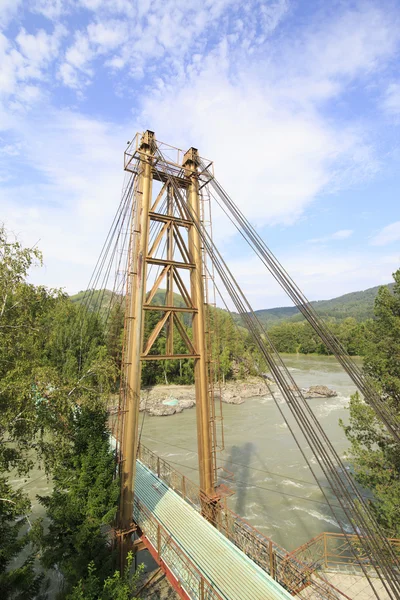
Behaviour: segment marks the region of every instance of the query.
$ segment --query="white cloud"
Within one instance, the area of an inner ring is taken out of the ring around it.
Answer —
[[[287,102],[280,92],[280,87],[271,84],[265,72],[263,80],[259,74],[245,75],[237,74],[233,81],[228,75],[225,58],[225,51],[223,47],[209,61],[203,62],[201,69],[188,78],[181,86],[171,85],[152,95],[144,104],[142,122],[155,131],[159,139],[183,146],[197,145],[202,155],[215,161],[216,176],[247,215],[259,225],[280,223],[293,224],[318,193],[337,182],[337,174],[344,162],[363,175],[368,161],[359,162],[358,153],[365,145],[363,132],[356,133],[343,126],[337,129],[301,103]],[[226,229],[217,228],[223,236]]]
[[[79,33],[76,36],[74,44],[67,50],[66,55],[66,61],[74,67],[82,70],[90,60],[93,56],[93,52],[91,51],[89,43],[86,37]]]
[[[390,9],[389,5],[370,2],[357,2],[343,10],[335,10],[334,14],[328,12],[324,19],[312,19],[307,27],[303,28],[299,34],[285,41],[275,69],[285,73],[286,84],[282,81],[281,90],[288,98],[313,102],[323,102],[339,95],[352,79],[369,76],[397,51],[399,44],[399,13]]]
[[[263,0],[253,0],[250,6],[245,6],[237,0],[206,0],[202,3],[192,0],[167,0],[157,3],[144,2],[130,3],[123,0],[80,0],[81,5],[95,13],[95,18],[85,29],[76,33],[81,45],[84,38],[87,46],[82,52],[87,66],[100,56],[104,54],[104,65],[116,71],[126,67],[131,77],[144,78],[145,69],[148,79],[155,70],[160,72],[168,79],[184,73],[187,64],[191,64],[193,54],[200,52],[201,57],[221,39],[229,39],[241,47],[241,51],[249,52],[261,45],[284,16],[288,8],[286,0],[275,0],[267,3]],[[239,17],[244,9],[246,16],[246,26],[238,27],[239,22],[243,24]],[[65,85],[71,79],[75,88],[76,77],[64,79]],[[67,55],[66,62],[74,67]],[[70,48],[74,51],[77,41]],[[258,34],[261,29],[262,37]]]
[[[279,260],[290,275],[309,300],[319,300],[328,299],[358,290],[364,290],[374,286],[386,284],[392,281],[392,273],[400,266],[400,254],[380,255],[369,253],[364,250],[359,252],[340,252],[336,250],[333,255],[330,251],[314,253],[297,248],[283,254],[279,256]],[[256,309],[293,305],[291,301],[286,295],[264,266],[255,258],[247,258],[239,261],[227,261],[240,285],[249,299],[251,305]]]
[[[400,115],[400,83],[391,83],[388,87],[386,91],[385,97],[383,103],[383,108],[385,112],[389,115]]]
[[[47,108],[45,119],[40,111],[30,115],[29,119],[13,122],[13,129],[23,141],[14,149],[19,152],[18,160],[21,167],[28,165],[31,171],[37,171],[43,183],[9,183],[3,186],[0,202],[0,214],[4,215],[7,227],[17,233],[25,243],[32,244],[40,240],[39,247],[44,251],[46,271],[35,271],[32,276],[34,281],[54,286],[66,286],[68,290],[77,291],[85,288],[119,202],[123,176],[121,155],[126,141],[125,129],[113,123],[103,123],[69,111],[57,111]]]
[[[370,244],[377,246],[381,246],[389,244],[396,241],[400,241],[400,221],[398,221],[386,226],[373,237]]]
[[[63,83],[68,87],[79,89],[90,84],[94,74],[92,67],[92,61],[102,55],[106,55],[116,50],[122,45],[127,43],[128,39],[128,24],[120,20],[111,19],[103,22],[94,22],[89,24],[85,32],[79,31],[75,34],[75,38],[73,44],[66,50],[64,62],[59,66],[59,75]],[[119,61],[114,61],[113,67],[117,67]]]
[[[310,239],[308,243],[325,243],[334,240],[340,240],[347,239],[353,234],[353,230],[347,229],[342,229],[344,230],[339,230],[333,233],[323,237]]]
[[[137,123],[108,123],[85,117],[76,112],[56,110],[44,103],[41,110],[8,125],[17,136],[17,146],[26,164],[45,183],[3,188],[1,213],[7,215],[13,227],[31,243],[39,238],[49,267],[44,280],[51,285],[66,285],[72,292],[84,286],[119,196],[121,178],[121,156],[126,141],[137,129],[154,129],[159,139],[185,147],[197,145],[201,153],[215,161],[216,176],[255,225],[293,224],[319,194],[348,185],[374,172],[377,167],[368,127],[359,123],[348,125],[334,115],[327,119],[326,102],[335,99],[362,76],[368,84],[371,71],[382,68],[394,54],[399,34],[390,11],[362,2],[357,9],[342,8],[328,21],[309,24],[293,43],[277,35],[272,44],[268,37],[288,12],[288,2],[258,0],[250,6],[237,0],[172,0],[134,3],[127,0],[79,0],[89,24],[75,34],[57,66],[60,80],[67,86],[79,90],[97,75],[104,77],[104,71],[96,72],[101,62],[115,70],[124,68],[124,77],[145,78],[140,84],[142,105],[135,104]],[[60,48],[38,31],[33,35],[21,29],[18,46],[0,36],[0,48],[8,60],[0,74],[0,86],[27,99],[41,96],[38,81],[49,75],[52,62],[60,56]],[[318,278],[325,283],[333,272],[331,287],[323,287],[325,293],[336,295],[336,283],[341,293],[374,284],[373,277],[379,277],[379,267],[366,271],[360,256],[343,254],[316,262],[310,256],[301,263],[288,256],[285,265],[301,278],[308,294],[319,299]],[[214,232],[221,244],[231,231],[216,213]],[[63,4],[43,0],[37,4],[51,18]],[[250,291],[266,295],[260,281],[251,283]],[[333,233],[331,239],[345,239],[350,229]],[[343,269],[346,289],[342,291],[339,273]]]
[[[332,100],[357,78],[366,76],[394,54],[400,33],[394,28],[391,13],[361,3],[358,8],[341,11],[322,25],[310,25],[296,42],[280,45],[274,38],[273,45],[265,45],[262,53],[255,51],[252,57],[226,38],[207,56],[196,55],[188,68],[170,81],[164,78],[143,105],[142,123],[155,131],[159,139],[185,146],[196,144],[202,154],[214,160],[217,176],[246,214],[258,224],[293,224],[319,193],[347,187],[374,174],[380,166],[370,140],[368,127],[349,125],[325,117],[325,110],[319,111],[321,100]],[[242,41],[254,34],[252,30],[242,33]],[[226,234],[227,229],[217,227],[221,237]],[[265,48],[272,49],[265,57]]]
[[[17,14],[18,10],[22,3],[22,0],[0,0],[0,26],[6,27],[11,19]]]
[[[95,53],[91,47],[89,39],[83,34],[79,32],[75,36],[74,43],[67,49],[65,56],[65,61],[60,65],[58,73],[63,83],[68,87],[79,89],[84,86],[89,84],[93,73],[90,67],[90,63]]]
[[[131,0],[77,0],[77,3],[81,6],[89,10],[97,13],[102,12],[116,14],[125,14],[129,15],[133,13],[135,3],[131,2]],[[141,0],[138,4],[147,4],[146,0]]]
[[[51,20],[59,19],[61,15],[65,14],[71,6],[70,0],[31,0],[30,10],[40,14]]]
[[[58,24],[50,35],[42,29],[38,30],[35,35],[27,33],[24,27],[20,30],[16,38],[17,45],[19,46],[20,51],[28,63],[31,67],[33,71],[38,70],[53,61],[58,54],[62,40],[66,33],[65,28]]]
[[[89,24],[87,31],[89,40],[103,52],[114,50],[126,42],[128,28],[126,22],[121,20],[109,20],[111,21],[94,23]]]
[[[353,231],[352,230],[344,229],[345,230],[340,230],[332,234],[332,239],[346,239],[350,237],[353,233]]]
[[[61,43],[66,31],[63,26],[57,25],[51,34],[41,29],[34,34],[29,34],[23,27],[19,31],[13,44],[0,32],[0,62],[2,66],[0,73],[0,94],[6,96],[17,94],[17,101],[24,100],[24,94],[19,94],[22,84],[27,84],[32,81],[43,80],[48,78],[47,70],[50,64],[58,55]],[[26,99],[26,86],[22,85]]]
[[[321,76],[331,77],[342,76],[354,77],[361,72],[369,72],[377,68],[381,59],[390,56],[397,47],[399,36],[396,27],[398,17],[393,20],[394,14],[377,5],[366,2],[356,5],[355,9],[344,11],[331,21],[330,26],[319,31],[308,39],[304,56],[306,60],[305,64],[317,68]]]

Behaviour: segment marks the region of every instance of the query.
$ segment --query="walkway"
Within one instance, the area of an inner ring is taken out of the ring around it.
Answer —
[[[135,519],[155,549],[158,545],[163,559],[168,567],[186,590],[190,598],[220,598],[226,600],[287,600],[292,599],[291,595],[218,531],[185,501],[138,460],[135,483]],[[185,561],[177,558],[176,546],[210,585],[198,592],[201,586],[193,585],[195,573],[187,580],[182,572],[185,567]],[[156,523],[167,533],[160,546],[160,530]],[[170,545],[170,540],[173,546],[169,555],[166,547]]]

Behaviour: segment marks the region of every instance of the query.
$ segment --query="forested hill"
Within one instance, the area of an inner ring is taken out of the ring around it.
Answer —
[[[112,291],[105,289],[100,290],[82,291],[69,297],[72,303],[87,305],[88,310],[98,312],[101,314],[107,312],[109,309],[113,295]],[[165,290],[159,289],[154,296],[151,305],[165,305]],[[184,306],[185,304],[182,298],[179,294],[174,293],[174,304],[177,306]]]
[[[352,292],[329,300],[313,301],[311,303],[320,315],[328,318],[332,318],[339,321],[352,317],[358,321],[362,321],[373,317],[373,306],[379,287],[377,286],[363,291]],[[296,307],[291,306],[266,309],[255,311],[260,320],[268,326],[275,325],[285,321],[295,322],[303,320],[302,316],[299,312]],[[112,292],[108,290],[95,290],[89,296],[89,309],[98,309],[100,306],[100,312],[107,309],[109,305]],[[159,290],[153,300],[152,304],[163,304],[164,301],[162,297],[166,290]],[[85,292],[80,292],[70,297],[72,302],[80,303],[84,300]],[[175,293],[175,302],[178,306],[182,304],[182,299]],[[394,284],[391,283],[387,286],[392,289]]]
[[[350,317],[354,318],[358,321],[362,321],[373,317],[373,307],[380,285],[363,291],[352,292],[329,300],[314,301],[310,303],[315,308],[319,315],[340,321]],[[275,325],[284,321],[289,321],[294,322],[304,320],[296,307],[289,306],[269,309],[262,309],[255,312],[262,322],[269,326]],[[387,285],[391,290],[395,284],[391,283]]]

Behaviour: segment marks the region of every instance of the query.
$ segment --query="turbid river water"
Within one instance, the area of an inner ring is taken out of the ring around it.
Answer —
[[[225,449],[219,456],[219,464],[224,468],[219,470],[220,479],[236,492],[229,500],[230,506],[234,511],[286,549],[291,550],[323,531],[340,532],[339,528],[321,491],[318,487],[272,397],[255,397],[240,405],[223,405]],[[302,387],[320,384],[336,389],[338,396],[326,399],[312,399],[308,401],[319,421],[333,443],[340,456],[344,457],[348,443],[338,422],[340,418],[348,423],[349,414],[347,408],[350,395],[356,391],[354,385],[333,357],[294,355],[285,355],[284,359],[298,385]],[[197,481],[197,467],[195,409],[167,417],[145,417],[141,442],[162,456],[192,480]],[[300,436],[301,446],[315,468],[316,461],[305,442]],[[281,407],[298,434],[298,428],[294,425],[282,398],[278,398]],[[330,491],[326,489],[329,499],[336,502]],[[324,485],[323,475],[317,471]]]
[[[219,470],[220,479],[236,492],[229,500],[230,507],[266,535],[289,550],[293,549],[323,531],[340,531],[324,498],[271,397],[256,397],[240,405],[223,404],[225,449],[219,456],[219,464],[225,468]],[[284,359],[300,388],[320,383],[336,390],[339,396],[333,398],[309,400],[310,405],[342,458],[349,444],[338,424],[339,418],[348,421],[348,400],[355,387],[333,357],[285,355]],[[142,442],[165,458],[192,480],[197,481],[197,459],[195,409],[190,409],[176,415],[165,417],[146,417],[143,424]],[[33,471],[29,480],[13,480],[16,487],[22,486],[29,494],[33,503],[33,517],[43,515],[44,510],[36,499],[36,494],[45,495],[50,491],[50,485],[41,471]],[[304,441],[300,438],[302,447],[313,464],[315,460]],[[288,416],[286,405],[279,399],[282,408]],[[332,495],[327,491],[330,500]]]

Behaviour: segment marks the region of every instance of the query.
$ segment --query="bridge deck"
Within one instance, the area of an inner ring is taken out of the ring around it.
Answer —
[[[219,597],[228,600],[257,600],[282,599],[289,600],[292,596],[202,517],[201,515],[138,460],[135,483],[135,497],[152,515],[195,566],[216,593],[215,597]],[[135,507],[135,519],[147,536],[151,529],[151,524],[142,511]],[[178,562],[171,558],[169,568],[180,579]],[[189,590],[189,597],[197,597]]]

